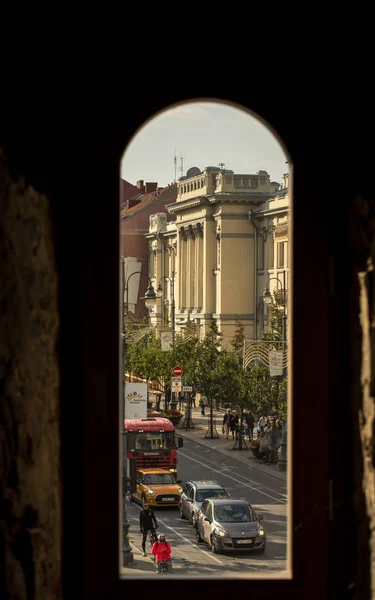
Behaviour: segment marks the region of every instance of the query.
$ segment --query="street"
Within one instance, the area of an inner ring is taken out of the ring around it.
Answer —
[[[158,533],[164,532],[171,545],[174,575],[185,576],[242,577],[248,573],[276,574],[280,576],[286,569],[287,546],[286,542],[287,530],[287,496],[285,483],[271,476],[267,471],[252,470],[248,466],[217,452],[214,447],[205,447],[193,440],[186,440],[183,448],[179,452],[179,467],[178,478],[185,482],[186,479],[215,479],[227,489],[231,496],[244,498],[253,506],[257,513],[264,516],[264,525],[267,537],[267,547],[264,555],[249,552],[214,555],[208,545],[197,542],[192,524],[180,518],[179,509],[155,508],[155,514],[159,524]],[[141,536],[139,532],[139,516],[140,506],[128,501],[128,514],[130,543],[137,548],[141,548]],[[127,576],[142,574],[126,567],[122,572]]]

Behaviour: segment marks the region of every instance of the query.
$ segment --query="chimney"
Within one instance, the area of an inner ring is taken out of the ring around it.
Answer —
[[[145,192],[146,194],[157,190],[157,182],[146,182],[145,185]]]
[[[137,181],[136,185],[139,190],[143,193],[145,193],[144,180],[140,180],[138,181]]]

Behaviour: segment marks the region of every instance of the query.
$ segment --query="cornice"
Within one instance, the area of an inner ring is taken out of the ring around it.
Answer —
[[[173,214],[177,212],[180,212],[187,209],[196,207],[205,204],[205,197],[197,197],[189,199],[182,201],[176,202],[172,204],[165,206],[169,213]]]

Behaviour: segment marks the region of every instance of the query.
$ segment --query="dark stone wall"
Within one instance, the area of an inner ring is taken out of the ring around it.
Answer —
[[[355,196],[366,186],[373,193],[373,159],[364,141],[372,141],[372,96],[366,90],[353,93],[345,65],[345,94],[333,84],[321,87],[322,73],[308,74],[306,87],[301,86],[302,71],[298,61],[296,94],[286,88],[276,96],[269,85],[252,89],[225,80],[225,88],[192,88],[194,77],[178,91],[174,82],[164,94],[125,94],[118,93],[118,72],[112,85],[102,84],[95,65],[95,87],[90,88],[80,69],[72,98],[61,95],[61,72],[58,93],[51,91],[43,104],[37,92],[25,100],[25,81],[20,76],[20,93],[11,97],[19,109],[6,112],[9,129],[4,136],[12,174],[11,178],[2,159],[1,182],[1,343],[0,486],[0,598],[59,598],[60,580],[59,430],[56,422],[58,378],[54,350],[57,322],[55,289],[48,313],[39,303],[46,278],[54,276],[52,244],[46,195],[51,200],[59,282],[59,342],[61,461],[64,476],[63,573],[64,598],[120,598],[118,579],[118,506],[118,449],[112,426],[118,421],[118,317],[113,309],[113,298],[118,296],[118,167],[123,150],[141,124],[169,104],[198,97],[226,99],[251,108],[277,130],[290,152],[295,169],[295,191],[300,201],[295,207],[294,319],[293,345],[297,349],[294,373],[293,464],[293,582],[271,582],[228,582],[230,594],[240,591],[255,597],[322,598],[370,598],[373,563],[372,526],[375,517],[373,447],[371,438],[375,352],[371,352],[373,315],[372,264],[374,229],[373,197],[358,203]],[[202,582],[207,594],[226,591],[223,582]],[[148,581],[140,581],[128,597],[147,591]],[[356,62],[354,80],[368,82],[368,72],[361,80]],[[181,582],[172,589],[172,581],[167,592],[181,594]],[[201,581],[192,590],[202,592]],[[34,69],[32,90],[37,90]],[[164,585],[155,592],[166,594]],[[19,220],[13,205],[19,205]],[[25,186],[18,178],[25,175]]]
[[[20,180],[11,179],[6,157],[1,151],[0,156],[0,357],[0,598],[53,600],[61,598],[61,505],[59,413],[59,373],[56,350],[59,321],[57,310],[57,278],[48,199]]]

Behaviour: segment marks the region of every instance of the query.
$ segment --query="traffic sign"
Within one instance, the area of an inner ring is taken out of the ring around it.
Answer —
[[[193,387],[191,386],[183,385],[183,387],[182,391],[187,392],[191,392],[193,391]]]
[[[182,381],[182,377],[180,376],[178,377],[171,377],[172,383],[177,381],[181,383]]]
[[[176,376],[181,376],[183,373],[183,369],[179,366],[175,366],[173,369],[173,374]]]

